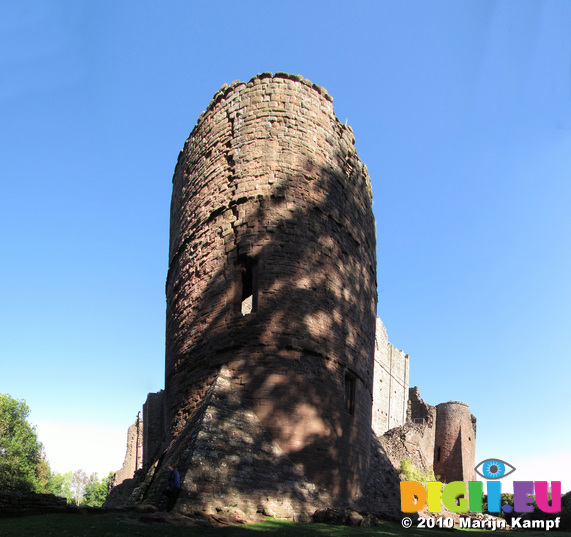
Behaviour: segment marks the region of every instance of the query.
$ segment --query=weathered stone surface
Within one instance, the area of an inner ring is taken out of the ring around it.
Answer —
[[[384,519],[400,519],[400,479],[395,468],[391,462],[380,440],[373,434],[371,438],[371,453],[370,468],[366,485],[362,496],[357,504],[358,511],[369,513]]]
[[[317,510],[312,517],[312,522],[336,525],[371,527],[377,526],[382,523],[382,519],[370,513],[363,513],[350,509],[331,509],[329,508],[324,510]]]
[[[280,448],[320,490],[327,490],[340,505],[359,495],[368,474],[376,300],[375,234],[370,179],[355,150],[353,133],[338,121],[324,90],[303,79],[265,73],[246,83],[223,88],[217,93],[189,137],[179,157],[173,180],[169,266],[167,288],[166,411],[171,439],[182,433],[216,378],[221,366],[228,365],[245,401]],[[249,298],[251,306],[241,306]]]
[[[468,405],[462,402],[452,401],[436,405],[436,422],[434,472],[447,482],[462,480],[475,480],[475,455],[476,419],[470,412]]]
[[[139,412],[134,424],[129,427],[127,437],[127,443],[126,454],[122,468],[114,474],[111,482],[111,486],[118,486],[124,481],[132,478],[135,472],[141,468],[143,463],[143,424],[142,413]]]
[[[329,504],[330,498],[328,491],[319,491],[315,484],[308,482],[305,476],[273,439],[249,405],[245,402],[239,389],[234,382],[228,367],[224,366],[210,391],[205,398],[199,422],[189,424],[192,430],[177,436],[165,452],[163,466],[176,463],[181,475],[181,490],[176,506],[176,511],[185,514],[191,514],[197,511],[207,515],[218,516],[230,508],[251,515],[258,512],[277,518],[299,519],[303,515]],[[139,489],[139,498],[133,493],[131,502],[143,501],[161,504],[161,492],[166,486],[166,473],[156,475],[145,490]]]
[[[403,426],[397,427],[386,432],[380,439],[388,456],[395,468],[399,468],[401,462],[405,459],[409,459],[416,468],[423,472],[427,472],[433,469],[434,452],[435,448],[434,432],[434,428],[425,426],[424,424],[418,424],[407,422]]]
[[[386,330],[380,318],[376,318],[373,395],[373,431],[379,436],[391,429],[402,425],[406,422],[407,416],[409,384],[409,355],[393,346],[389,341]]]
[[[165,391],[149,395],[144,407],[143,468],[111,494],[110,503],[160,505],[170,463],[178,467],[183,487],[174,509],[180,514],[200,513],[213,517],[232,508],[250,518],[257,513],[306,521],[316,509],[355,509],[378,516],[399,517],[399,479],[393,466],[420,440],[424,468],[432,464],[424,451],[434,450],[434,416],[419,401],[408,403],[408,356],[390,344],[380,319],[376,320],[376,246],[370,179],[355,150],[353,130],[337,121],[327,90],[297,75],[263,73],[244,83],[237,81],[223,85],[203,112],[180,153],[173,178],[167,300]],[[376,436],[397,426],[401,428],[385,448]],[[351,524],[370,520],[352,510]]]
[[[409,399],[407,415],[407,421],[418,424],[427,424],[430,428],[434,426],[436,418],[436,408],[426,403],[420,396],[419,388],[415,386],[409,389]]]
[[[20,493],[21,492],[0,492],[0,518],[5,517],[23,516],[33,514],[41,514],[66,510],[66,499],[52,494]]]
[[[160,453],[162,447],[165,442],[165,430],[166,424],[164,391],[162,389],[160,392],[147,394],[147,399],[143,406],[143,465],[148,465],[152,464]]]
[[[412,387],[409,392],[408,416],[405,424],[387,431],[379,439],[394,467],[399,468],[402,459],[409,459],[415,467],[425,473],[432,470],[439,479],[445,482],[474,480],[476,424],[476,420],[465,403],[457,402],[442,403],[435,407],[424,402],[417,387]]]
[[[421,398],[417,386],[409,389],[407,420],[402,426],[396,427],[384,433],[379,439],[393,465],[398,469],[403,459],[409,459],[416,468],[423,472],[427,472],[433,469],[435,449],[435,438],[436,408],[425,403]]]

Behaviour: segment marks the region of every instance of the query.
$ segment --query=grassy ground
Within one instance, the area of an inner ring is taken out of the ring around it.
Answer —
[[[388,522],[378,527],[365,528],[327,525],[323,524],[297,524],[283,521],[269,520],[263,523],[245,526],[231,526],[215,528],[207,527],[186,527],[155,523],[142,523],[137,517],[118,514],[99,514],[95,515],[77,514],[51,514],[5,519],[0,519],[0,537],[125,537],[257,537],[268,535],[277,535],[287,537],[304,537],[308,536],[325,537],[391,536],[424,537],[450,537],[450,530],[404,529],[398,524]],[[544,535],[548,532],[526,532],[525,537]],[[571,537],[570,532],[557,532],[554,537]],[[470,535],[475,535],[473,530]]]

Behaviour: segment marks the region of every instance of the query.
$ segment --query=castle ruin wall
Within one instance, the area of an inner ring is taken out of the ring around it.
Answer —
[[[367,504],[372,511],[393,510],[399,482],[382,443],[374,436],[400,429],[405,453],[419,443],[427,467],[435,440],[434,416],[426,405],[408,406],[409,356],[389,343],[384,326],[376,316],[376,242],[370,179],[355,150],[353,130],[337,121],[329,94],[322,88],[297,75],[263,73],[248,81],[223,85],[203,112],[180,152],[173,178],[170,226],[169,263],[166,285],[167,311],[164,392],[149,395],[144,407],[145,420],[136,430],[133,472],[144,462],[145,466],[131,484],[114,494],[120,501],[158,503],[170,463],[179,467],[182,487],[175,509],[183,512],[218,509],[233,503],[249,511],[293,518],[321,507],[346,507]],[[444,418],[443,437],[454,435],[455,420]],[[457,430],[462,447],[472,440],[466,425]],[[423,425],[407,422],[407,417],[420,416],[424,407]],[[469,457],[462,457],[459,466],[465,471]]]
[[[376,318],[375,342],[372,423],[374,432],[379,436],[392,428],[403,425],[406,421],[407,416],[409,384],[409,356],[403,351],[396,348],[388,341],[387,332],[380,318]]]
[[[164,390],[154,393],[149,393],[143,407],[143,465],[150,465],[157,457],[166,440],[166,423]]]
[[[460,480],[475,480],[475,451],[476,429],[476,419],[470,412],[468,405],[462,402],[451,401],[437,405],[436,410],[436,427],[435,440],[434,471],[443,481],[448,482]]]
[[[136,470],[142,468],[143,462],[143,422],[142,413],[138,412],[135,422],[128,428],[126,454],[122,468],[114,474],[113,483],[114,486],[119,485],[125,481],[132,478]]]
[[[173,440],[186,429],[225,364],[229,368],[242,395],[285,454],[316,484],[341,501],[357,496],[366,480],[369,459],[376,299],[376,245],[370,179],[355,150],[353,132],[337,120],[328,92],[298,76],[263,74],[246,83],[236,83],[219,91],[198,121],[179,156],[173,179],[169,265],[167,284],[166,412],[169,435]]]
[[[421,399],[418,387],[411,387],[409,390],[407,418],[404,424],[386,431],[380,439],[388,456],[395,468],[399,468],[404,459],[410,460],[412,464],[422,472],[433,470],[435,446],[436,416],[436,408],[426,403]]]
[[[411,387],[409,393],[407,420],[405,424],[391,429],[380,436],[380,441],[393,465],[398,468],[404,459],[408,459],[415,467],[423,472],[433,471],[438,479],[444,482],[457,481],[470,481],[475,479],[475,458],[476,420],[465,403],[454,401],[439,404],[435,407],[428,404],[420,397],[418,387]]]

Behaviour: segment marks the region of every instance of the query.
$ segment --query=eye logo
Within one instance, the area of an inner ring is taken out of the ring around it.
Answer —
[[[516,470],[516,468],[506,462],[499,459],[486,459],[478,464],[475,468],[476,473],[482,477],[491,480],[500,479],[510,474]]]

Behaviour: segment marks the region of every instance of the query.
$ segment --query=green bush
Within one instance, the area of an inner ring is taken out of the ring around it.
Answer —
[[[105,478],[99,480],[97,473],[93,473],[89,477],[81,469],[74,472],[68,472],[64,474],[55,473],[51,473],[46,491],[61,497],[65,497],[68,503],[74,505],[101,506],[106,499],[109,492],[109,481],[113,474],[113,471]]]
[[[435,475],[432,469],[427,472],[423,472],[416,468],[412,463],[410,459],[402,459],[398,472],[402,480],[419,482],[426,487],[427,482],[439,480],[439,476],[435,476]]]
[[[83,495],[83,500],[87,506],[101,506],[105,501],[109,492],[109,480],[114,475],[112,471],[107,478],[103,478],[100,482],[98,478],[97,473],[95,473],[90,476],[85,488]]]

